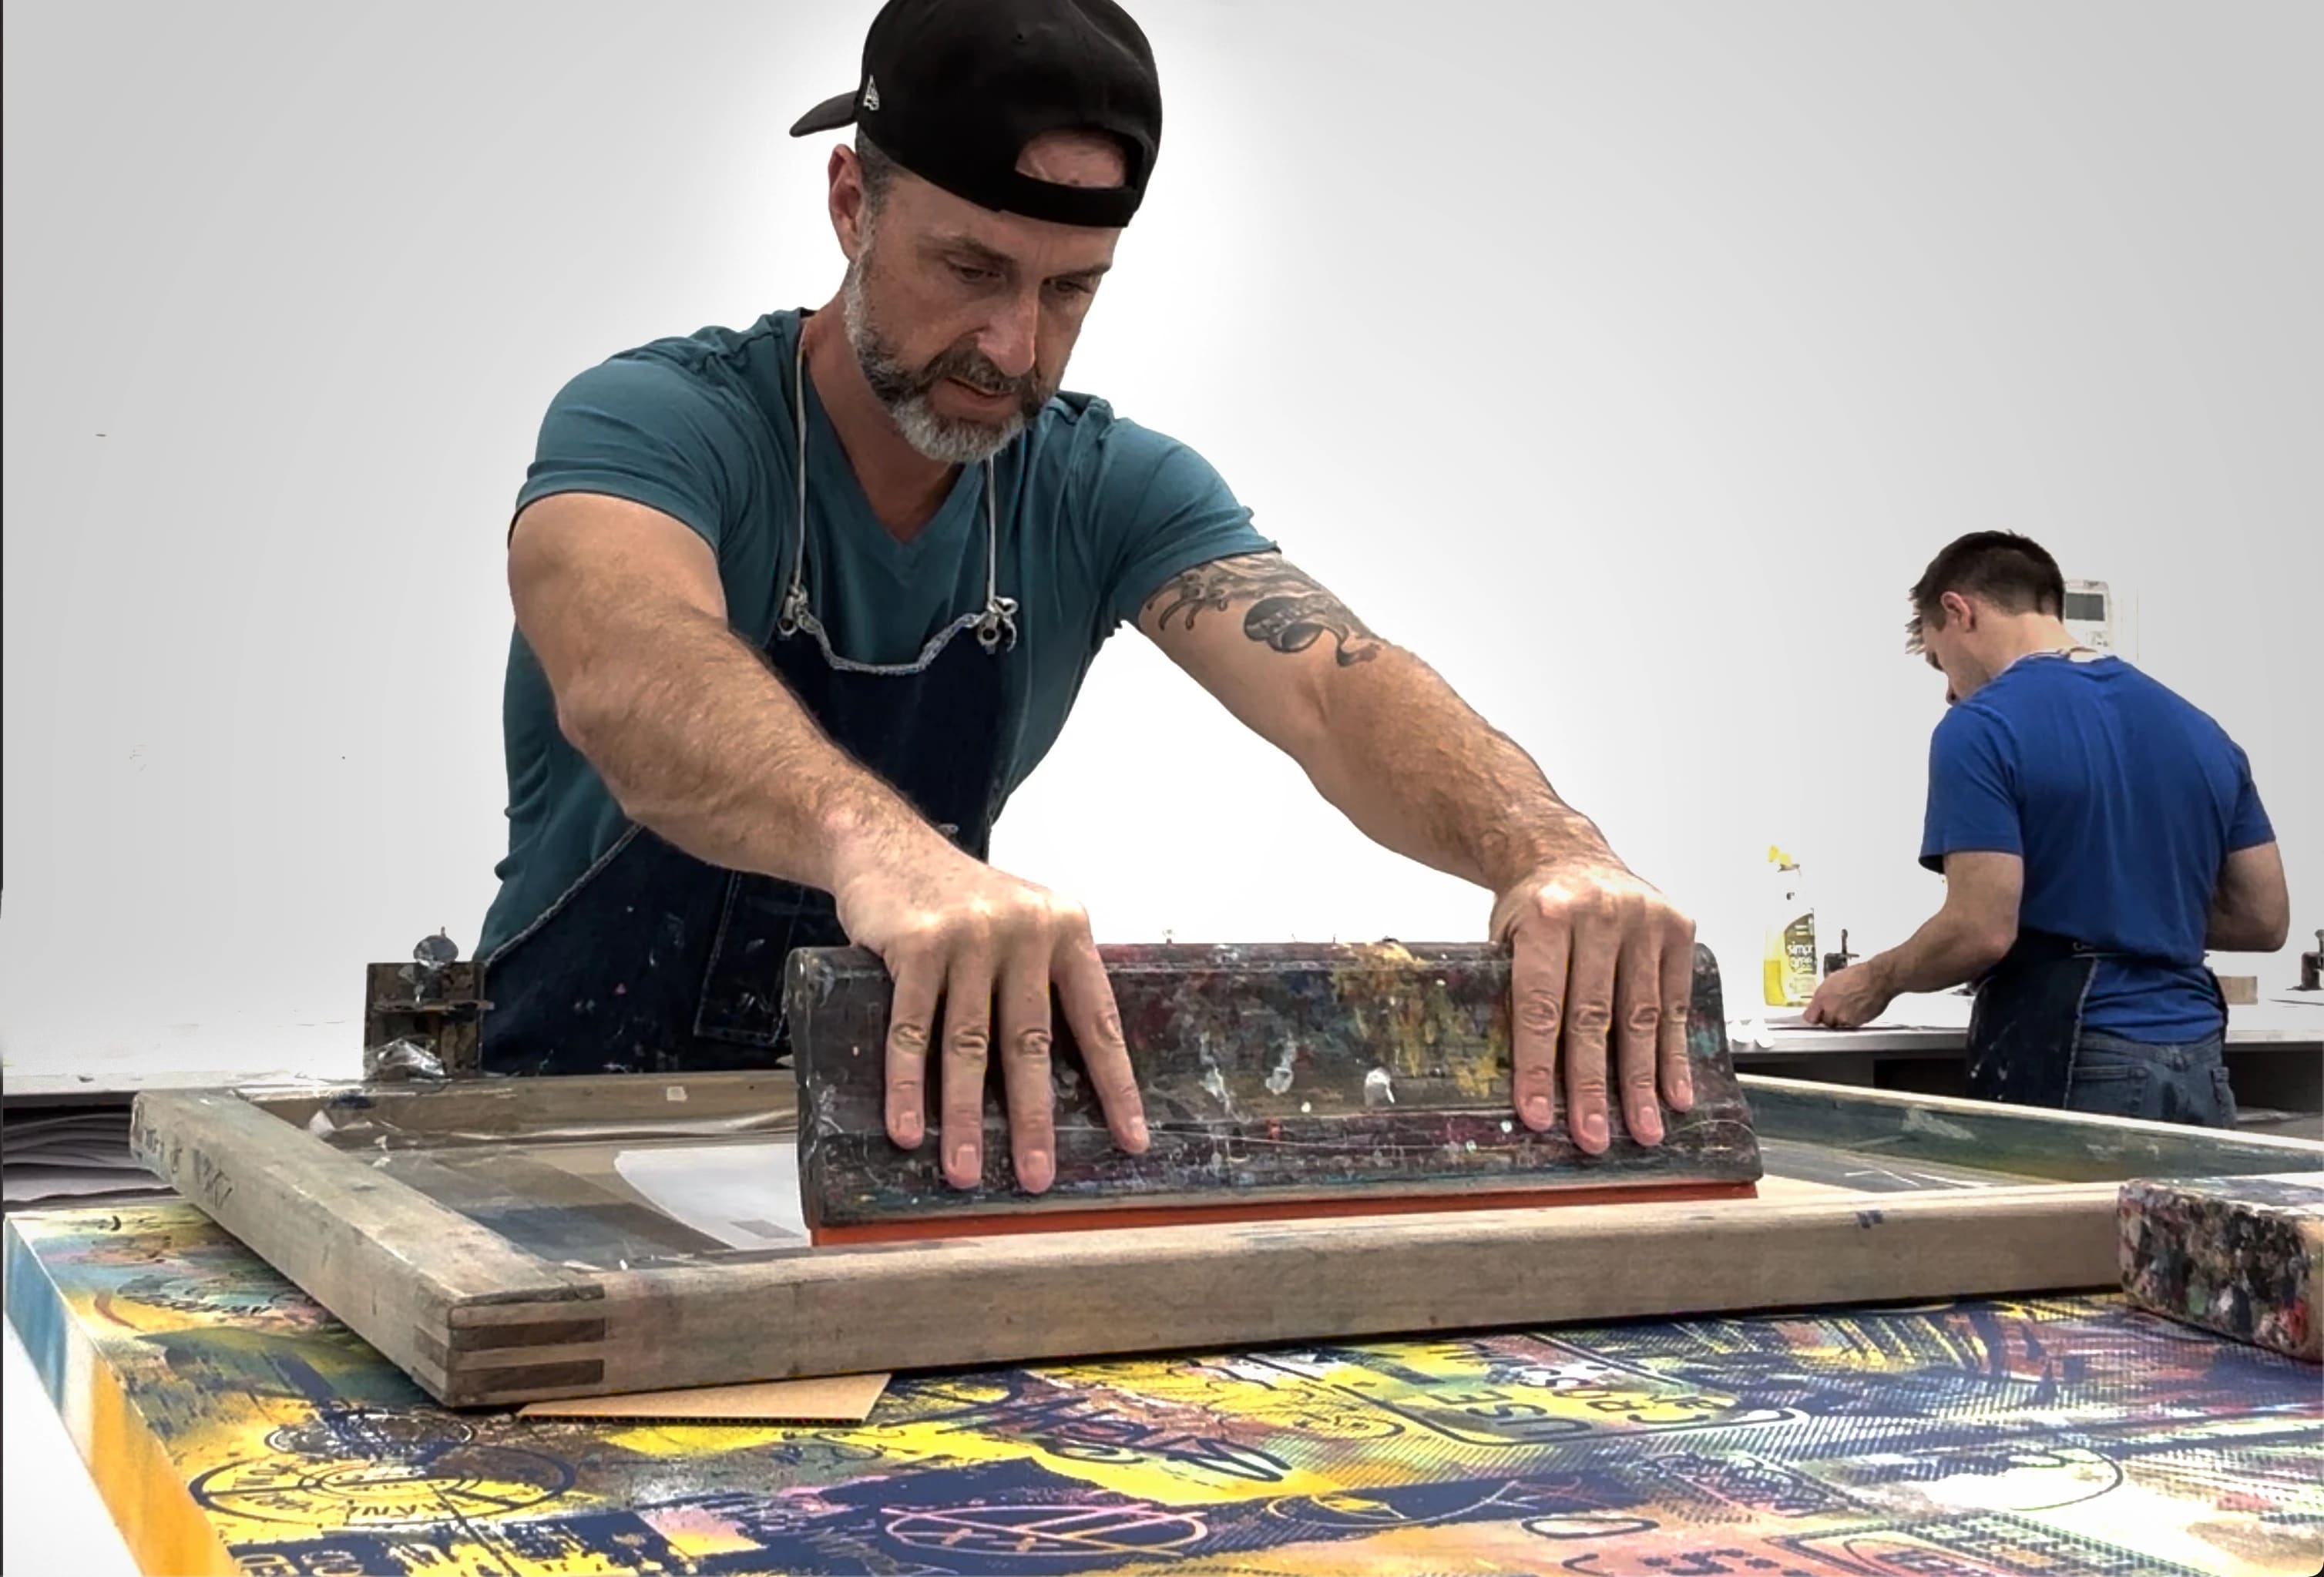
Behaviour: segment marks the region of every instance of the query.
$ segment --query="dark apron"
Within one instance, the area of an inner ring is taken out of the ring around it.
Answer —
[[[2081,1036],[2084,1004],[2099,961],[2123,955],[2054,933],[2023,928],[2006,955],[1978,982],[1967,1039],[1967,1093],[1973,1098],[2055,1109],[2067,1108]],[[2206,970],[2212,994],[2224,1017],[2225,1001],[2215,976]]]
[[[481,1063],[491,1074],[537,1074],[700,1071],[772,1067],[788,1055],[781,1003],[784,964],[793,948],[846,945],[831,896],[815,889],[713,866],[636,825],[538,920],[484,962]],[[964,631],[916,674],[841,671],[805,635],[774,636],[766,656],[834,743],[893,787],[968,853],[983,860],[1006,788],[1023,693],[1021,657],[1010,647],[991,652]]]

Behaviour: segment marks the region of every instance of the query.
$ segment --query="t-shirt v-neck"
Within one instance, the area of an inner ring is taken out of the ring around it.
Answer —
[[[985,471],[983,465],[960,466],[942,503],[922,530],[907,541],[898,538],[876,517],[809,374],[804,380],[807,410],[809,561],[811,591],[818,547],[825,547],[881,567],[900,586],[913,586],[919,565],[932,556],[947,563],[955,562],[967,537],[983,527],[982,498]]]

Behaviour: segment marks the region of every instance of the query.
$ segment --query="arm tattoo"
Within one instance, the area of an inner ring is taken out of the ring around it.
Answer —
[[[1162,604],[1156,622],[1158,629],[1183,613],[1183,627],[1191,631],[1202,613],[1223,613],[1237,604],[1248,604],[1242,628],[1248,638],[1285,654],[1303,651],[1328,635],[1337,666],[1347,667],[1374,659],[1384,644],[1340,599],[1278,556],[1269,554],[1231,558],[1195,567],[1175,577],[1149,600],[1148,607]]]

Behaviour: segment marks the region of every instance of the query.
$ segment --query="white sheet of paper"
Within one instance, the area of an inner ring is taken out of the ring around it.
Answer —
[[[9,1167],[0,1172],[0,1201],[12,1204],[31,1204],[51,1199],[62,1200],[113,1194],[166,1194],[169,1186],[142,1167],[133,1168],[32,1165]]]
[[[12,1167],[27,1164],[142,1169],[130,1147],[130,1111],[124,1107],[115,1110],[12,1116],[0,1130],[0,1165]]]
[[[687,1226],[738,1250],[798,1248],[808,1241],[799,1194],[796,1143],[773,1142],[658,1147],[619,1151],[613,1167],[624,1182],[659,1210]]]

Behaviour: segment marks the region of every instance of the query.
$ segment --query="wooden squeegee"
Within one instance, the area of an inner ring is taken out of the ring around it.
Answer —
[[[794,952],[785,988],[799,1099],[799,1167],[806,1222],[818,1245],[1010,1231],[1596,1202],[1751,1196],[1762,1171],[1758,1148],[1728,1050],[1716,963],[1697,945],[1688,1041],[1695,1102],[1685,1114],[1664,1109],[1665,1140],[1648,1147],[1629,1138],[1618,1099],[1609,1102],[1610,1147],[1594,1157],[1579,1149],[1560,1120],[1549,1132],[1529,1130],[1512,1110],[1509,955],[1493,945],[1382,944],[1121,945],[1101,947],[1141,1090],[1151,1145],[1139,1156],[1116,1147],[1061,1015],[1052,1064],[1056,1157],[1053,1186],[1037,1196],[1016,1186],[999,1068],[987,1070],[982,1179],[968,1190],[945,1183],[935,1140],[941,1087],[929,1091],[929,1140],[908,1151],[886,1137],[884,1081],[890,979],[874,954],[851,947]]]

